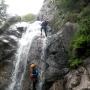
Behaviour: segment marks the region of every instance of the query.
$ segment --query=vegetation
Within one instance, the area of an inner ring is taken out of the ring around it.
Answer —
[[[72,40],[70,46],[69,54],[70,58],[69,63],[70,68],[74,68],[79,67],[77,66],[83,63],[83,59],[84,59],[89,56],[90,56],[90,0],[55,0],[55,2],[58,12],[54,18],[52,22],[53,22],[55,23],[52,23],[53,27],[54,27],[54,29],[58,31],[62,26],[63,25],[67,22],[70,21],[68,22],[78,23],[79,27],[77,33],[76,31],[75,35]]]
[[[73,58],[69,60],[69,65],[70,63],[69,67],[72,69],[73,68],[74,69],[78,67],[78,66],[82,64],[82,60],[81,59]]]
[[[90,6],[88,6],[84,8],[82,12],[81,10],[81,12],[78,17],[79,17],[79,20],[77,22],[79,25],[79,29],[77,33],[76,31],[76,34],[73,39],[71,43],[70,49],[72,54],[71,54],[70,58],[71,57],[75,58],[75,60],[72,60],[73,62],[70,62],[70,65],[74,62],[76,61],[76,59],[85,59],[85,58],[90,56],[90,9],[89,11]],[[78,63],[76,64],[79,64],[79,60]]]
[[[24,16],[22,16],[22,21],[28,22],[32,22],[36,20],[36,16],[32,14],[28,14]]]
[[[0,24],[2,24],[2,22],[6,20],[7,15],[6,11],[7,9],[7,5],[5,4],[5,0],[0,0]]]

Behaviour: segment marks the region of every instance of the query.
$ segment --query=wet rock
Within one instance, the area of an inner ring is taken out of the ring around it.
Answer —
[[[49,90],[64,90],[64,86],[63,88],[64,83],[63,80],[59,80],[55,82]]]
[[[56,83],[57,81],[51,83],[54,83],[52,84],[51,85],[51,89],[49,86],[49,90],[55,90],[53,89],[58,90],[90,90],[90,76],[89,72],[90,68],[90,63],[87,63],[89,64],[85,66],[87,67],[79,67],[79,68],[75,70],[71,70],[68,74],[64,76],[63,81],[62,79],[61,83],[64,83],[62,84],[61,85],[59,80],[58,79],[59,84],[62,86],[57,85]],[[89,58],[88,58],[85,60],[89,60]],[[63,89],[60,88],[62,87]],[[47,88],[46,90],[48,90]]]
[[[9,82],[10,84],[10,79],[12,78],[10,78],[12,74],[12,69],[14,68],[13,65],[14,55],[11,59],[11,57],[7,59],[7,60],[2,62],[2,64],[0,61],[0,90],[5,90],[6,87],[7,89]]]
[[[11,80],[11,76],[14,69],[15,55],[17,48],[18,44],[17,46],[17,43],[19,39],[22,35],[21,31],[20,33],[16,28],[16,31],[13,27],[11,31],[10,26],[15,23],[19,20],[19,18],[13,17],[9,19],[8,19],[4,25],[2,27],[1,25],[0,31],[1,29],[0,34],[0,90],[6,90],[8,86],[9,83],[10,85]]]
[[[50,39],[49,37],[47,43],[47,47],[46,52],[47,50],[46,57],[46,61],[49,65],[49,67],[46,72],[47,74],[46,73],[47,77],[48,79],[50,75],[50,78],[55,79],[55,76],[56,78],[59,74],[60,75],[64,74],[64,68],[66,68],[67,64],[66,66],[67,62],[67,54],[64,49],[62,42],[62,41],[59,35],[58,36],[54,37],[56,36],[52,36]],[[49,71],[49,76],[48,74]]]
[[[68,83],[67,83],[68,88],[69,87],[68,90],[69,90],[69,88],[73,88],[79,85],[81,81],[81,75],[80,77],[81,74],[79,72],[75,71],[72,72],[68,74],[68,79],[66,79]],[[69,86],[68,84],[69,82],[70,84]],[[66,86],[66,88],[67,88],[67,87]]]
[[[50,86],[50,85],[48,83],[46,86],[49,87],[47,88],[46,90],[48,90],[48,89],[51,90],[90,90],[90,78],[89,71],[90,67],[89,64],[85,67],[79,67],[79,68],[75,70],[71,70],[67,75],[66,74],[62,80],[58,80],[54,82],[50,82],[54,84],[51,84],[51,85],[51,87],[50,87],[47,86],[49,85]]]
[[[63,69],[66,68],[67,68],[67,64],[68,58],[67,49],[71,40],[71,38],[72,38],[75,31],[76,31],[75,24],[67,23],[66,23],[64,27],[63,27],[61,31],[60,31],[56,34],[55,34],[50,37],[48,37],[47,43],[47,47],[46,52],[47,50],[46,55],[46,61],[49,65],[50,67],[48,69],[49,71],[50,72],[55,73],[53,72],[57,73],[54,71],[57,71],[58,72],[58,76],[61,71],[64,75],[64,70],[66,74],[67,71],[68,73],[68,69],[66,70]],[[53,70],[49,70],[51,67],[52,69]],[[54,69],[55,67],[55,70]]]
[[[72,23],[69,23],[69,22],[64,25],[64,26],[58,33],[48,37],[47,40],[46,54],[46,58],[45,59],[47,64],[48,62],[49,66],[46,70],[45,73],[46,71],[46,83],[48,83],[44,85],[49,85],[49,89],[51,84],[51,87],[55,81],[56,83],[56,81],[61,79],[64,78],[64,77],[69,71],[68,67],[67,69],[68,61],[68,53],[67,53],[69,46],[69,44],[74,34],[77,29],[77,27],[76,29],[77,25]],[[81,78],[79,76],[74,78],[73,78],[72,82],[74,82],[70,85],[72,86],[73,86],[73,87],[78,85],[80,82]],[[48,88],[45,90],[49,90]],[[59,86],[57,89],[60,88]],[[68,89],[70,90],[71,87]],[[51,83],[50,85],[48,84]]]
[[[68,61],[68,56],[67,49],[66,49],[72,37],[72,34],[71,37],[69,36],[71,32],[73,33],[75,33],[71,31],[73,31],[72,28],[73,30],[73,25],[70,24],[70,27],[69,26],[68,24],[67,31],[69,33],[67,33],[69,37],[67,41],[67,39],[65,39],[64,34],[66,29],[63,29],[56,34],[52,35],[47,37],[46,42],[45,41],[46,45],[44,49],[43,48],[43,43],[42,43],[44,38],[42,38],[39,36],[38,36],[35,38],[34,39],[32,43],[31,48],[29,53],[28,62],[27,68],[25,76],[27,75],[27,78],[25,79],[24,80],[23,86],[26,81],[27,85],[26,84],[23,88],[23,90],[25,89],[28,90],[29,87],[28,88],[28,84],[30,86],[31,85],[30,82],[31,84],[29,77],[28,78],[29,74],[28,67],[30,63],[35,63],[39,66],[38,67],[42,69],[45,75],[45,83],[43,85],[43,90],[46,89],[44,90],[49,90],[51,87],[51,90],[55,89],[54,88],[54,86],[58,88],[55,88],[58,90],[61,86],[60,87],[53,83],[60,83],[57,81],[63,78],[64,80],[64,77],[69,71],[68,67],[67,69]],[[74,86],[78,84],[80,82],[76,82],[71,85]],[[67,42],[67,45],[65,45],[65,42]],[[76,79],[79,80],[79,78],[75,78],[76,81]],[[45,50],[43,53],[42,50]],[[72,27],[71,29],[68,28]],[[68,31],[69,29],[70,31],[70,32]],[[62,85],[61,83],[60,85]],[[43,55],[45,56],[42,56]],[[63,89],[63,86],[62,87]]]
[[[27,28],[25,27],[17,27],[17,30],[21,33],[25,32]]]
[[[21,17],[17,16],[12,16],[14,17],[10,17],[0,28],[0,34],[4,33],[7,29],[8,30],[11,25],[17,23],[15,22],[19,22],[21,19]]]
[[[10,78],[12,74],[12,69],[13,71],[14,67],[13,63],[15,59],[14,57],[16,52],[17,45],[17,41],[16,41],[10,37],[5,35],[6,36],[2,35],[0,38],[0,90],[5,90],[5,87],[6,89],[11,80]]]
[[[55,15],[57,11],[55,5],[54,4],[54,0],[45,0],[43,5],[40,11],[38,16],[39,18],[39,20],[47,20],[51,21],[54,17],[54,15]]]
[[[68,90],[72,89],[70,90],[89,90],[90,88],[90,78],[89,73],[87,68],[89,68],[90,70],[90,67],[81,67],[76,70],[70,71],[69,75],[68,73],[65,79],[67,80],[66,85],[66,89]]]
[[[9,30],[7,31],[3,34],[8,35],[12,35],[18,37],[16,38],[21,38],[22,34],[23,33],[21,33],[17,30]]]
[[[44,60],[43,62],[41,58],[42,54],[43,42],[44,38],[39,37],[41,36],[36,36],[33,40],[33,41],[30,48],[28,59],[27,63],[27,67],[24,78],[22,88],[22,90],[32,90],[32,80],[30,78],[30,68],[29,68],[31,63],[35,63],[37,66],[37,67],[42,69],[43,71],[44,67]]]
[[[74,36],[75,32],[77,32],[78,26],[76,23],[73,23],[67,22],[62,29],[62,35],[61,33],[62,37],[63,43],[65,47],[66,50],[68,50],[69,46],[73,36]]]

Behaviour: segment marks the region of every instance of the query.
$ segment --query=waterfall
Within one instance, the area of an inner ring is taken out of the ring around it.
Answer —
[[[42,67],[40,74],[39,81],[37,86],[37,90],[42,90],[43,87],[42,87],[45,81],[45,75],[46,65],[45,56],[46,46],[46,42],[47,38],[44,38],[43,41],[42,53],[41,57],[41,61],[39,62],[42,62],[41,69]]]
[[[38,22],[36,22],[34,23],[29,25],[29,26],[26,31],[22,36],[23,37],[19,40],[18,45],[18,47],[16,55],[16,58],[15,69],[12,75],[12,81],[7,90],[22,90],[21,86],[24,75],[26,68],[27,63],[28,55],[32,42],[35,37],[35,36],[40,35],[40,29],[39,31],[40,26]]]

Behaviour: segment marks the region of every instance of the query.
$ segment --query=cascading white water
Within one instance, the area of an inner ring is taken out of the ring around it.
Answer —
[[[42,71],[41,69],[39,80],[37,87],[37,90],[42,90],[42,87],[45,81],[45,70],[46,66],[45,55],[46,46],[46,42],[47,38],[44,38],[43,41],[42,54],[41,56],[41,60],[40,63],[41,61],[43,65],[41,65]]]
[[[18,45],[19,47],[16,54],[16,58],[15,69],[12,76],[12,83],[9,85],[8,90],[22,90],[21,86],[23,78],[26,68],[28,55],[31,45],[31,44],[33,40],[36,35],[40,35],[40,29],[39,31],[40,27],[39,22],[34,22],[36,23],[31,24],[26,31],[26,33],[24,33],[22,37],[19,41]]]

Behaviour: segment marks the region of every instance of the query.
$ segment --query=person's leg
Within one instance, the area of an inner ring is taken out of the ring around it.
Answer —
[[[44,27],[45,36],[47,37],[47,29],[48,28]]]
[[[41,36],[42,34],[42,30],[43,28],[41,26]]]
[[[35,83],[35,81],[33,81],[33,90],[36,90]]]
[[[36,79],[33,83],[33,90],[36,90],[37,81]]]

